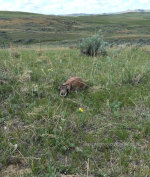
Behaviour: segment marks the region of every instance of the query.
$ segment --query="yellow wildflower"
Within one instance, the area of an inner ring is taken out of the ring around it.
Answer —
[[[55,69],[52,68],[48,69],[48,71],[55,71],[53,70]]]
[[[83,110],[80,106],[79,111],[82,112],[83,112]]]

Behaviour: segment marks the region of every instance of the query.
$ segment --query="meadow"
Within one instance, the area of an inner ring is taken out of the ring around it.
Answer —
[[[78,49],[70,49],[66,47],[33,48],[18,48],[12,47],[8,49],[0,49],[0,56],[1,63],[0,68],[0,166],[0,176],[29,176],[49,177],[62,176],[64,177],[68,175],[94,177],[92,176],[103,177],[148,177],[150,174],[150,145],[149,141],[150,133],[150,65],[149,57],[150,53],[150,46],[139,47],[135,46],[126,47],[122,45],[117,47],[107,48],[108,53],[107,56],[89,57],[82,55]],[[74,75],[81,77],[88,84],[88,89],[76,93],[72,92],[65,98],[59,96],[58,85],[70,77]]]

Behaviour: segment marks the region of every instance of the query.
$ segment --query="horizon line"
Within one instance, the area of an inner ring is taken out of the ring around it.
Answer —
[[[112,14],[118,14],[125,13],[136,12],[140,12],[138,13],[143,12],[150,12],[150,9],[138,9],[130,10],[131,9],[123,11],[110,12],[96,13],[83,13],[85,12],[75,13],[77,12],[66,14],[49,14],[39,13],[28,11],[16,11],[4,10],[0,10],[0,12],[14,12],[29,13],[33,14],[46,15],[51,15],[58,16],[77,15],[81,14],[82,15],[105,15],[109,14],[107,15]]]

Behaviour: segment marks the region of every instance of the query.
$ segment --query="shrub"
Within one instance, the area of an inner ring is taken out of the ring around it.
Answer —
[[[86,38],[82,39],[81,44],[80,42],[79,48],[81,52],[81,53],[85,54],[89,56],[105,55],[106,55],[106,50],[105,48],[107,43],[105,41],[104,43],[102,32],[100,29],[97,34],[93,36]]]

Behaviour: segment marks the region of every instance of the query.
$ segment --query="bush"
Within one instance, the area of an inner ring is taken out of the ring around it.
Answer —
[[[81,52],[81,53],[85,54],[89,56],[105,55],[106,55],[106,51],[105,47],[107,43],[105,41],[104,43],[102,32],[100,29],[97,34],[91,37],[90,37],[83,39],[82,40],[79,46],[79,48]]]

